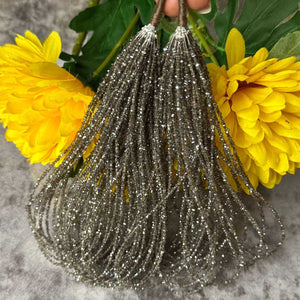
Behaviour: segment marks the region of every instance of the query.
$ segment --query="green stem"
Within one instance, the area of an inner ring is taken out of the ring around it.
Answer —
[[[201,31],[199,31],[195,20],[191,13],[189,13],[188,19],[193,28],[193,32],[194,32],[201,42],[203,46],[207,53],[208,57],[210,57],[211,61],[217,65],[219,66],[219,64],[217,60],[207,42]]]
[[[198,29],[201,33],[202,28],[203,29],[205,33],[204,36],[205,34],[205,39],[208,43],[210,45],[217,50],[222,51],[220,52],[225,52],[225,49],[224,48],[217,45],[217,44],[210,35],[207,31],[206,27],[204,26],[206,25],[200,25],[199,27],[198,25]],[[201,24],[205,24],[205,20],[204,23]],[[201,20],[203,19],[201,18],[200,18]]]
[[[105,68],[107,65],[116,54],[121,46],[123,45],[125,41],[126,41],[133,30],[136,24],[140,17],[140,13],[138,12],[137,12],[134,18],[123,34],[122,36],[115,46],[106,58],[98,68],[94,71],[93,76],[94,78],[100,74]]]
[[[76,55],[77,56],[80,52],[82,46],[87,34],[86,32],[80,32],[78,35],[77,39],[75,43],[72,51],[72,55]]]
[[[78,36],[72,51],[72,55],[79,55],[81,49],[85,39],[87,35],[87,32],[80,32],[78,35]],[[98,3],[101,1],[97,0],[90,0],[88,7],[92,7],[98,5]]]
[[[196,16],[198,16],[200,20],[203,25],[199,28],[204,27],[206,29],[205,32],[205,38],[208,43],[216,49],[222,52],[225,52],[225,49],[217,45],[217,43],[216,43],[208,32],[205,25],[206,21],[202,14],[200,14]],[[195,12],[190,10],[190,13],[194,16],[197,14],[193,13]]]
[[[206,39],[208,43],[216,49],[222,52],[225,52],[225,49],[222,47],[218,46],[214,40],[209,36],[206,36]]]

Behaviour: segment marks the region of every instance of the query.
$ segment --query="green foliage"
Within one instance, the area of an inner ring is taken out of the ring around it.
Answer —
[[[287,34],[286,36],[281,38],[274,46],[271,50],[269,56],[271,58],[277,58],[281,59],[286,58],[292,56],[296,56],[300,61],[300,31],[295,31],[295,32]]]
[[[161,47],[162,50],[165,45],[166,45],[169,40],[170,37],[174,32],[177,26],[177,22],[174,20],[166,16],[162,16],[160,25],[158,26],[159,30],[158,35]]]
[[[270,50],[275,45],[272,55],[281,51],[285,47],[285,52],[290,53],[288,48],[293,46],[291,39],[294,35],[288,36],[279,43],[278,40],[289,33],[300,31],[300,13],[298,9],[298,0],[271,0],[267,1],[259,0],[227,0],[225,7],[221,10],[221,0],[211,0],[212,11],[207,14],[192,13],[194,20],[202,34],[215,51],[214,55],[220,64],[226,64],[226,57],[224,49],[227,36],[230,30],[235,27],[243,34],[246,44],[246,55],[253,55],[259,48],[264,47]],[[66,53],[61,53],[61,58],[66,62],[64,67],[86,84],[96,89],[100,81],[114,59],[106,67],[96,79],[92,77],[93,72],[102,64],[114,48],[138,11],[140,12],[140,19],[132,33],[133,35],[144,25],[149,23],[154,9],[154,0],[108,0],[104,3],[86,9],[77,15],[70,23],[70,27],[77,32],[88,32],[88,39],[79,55],[70,55]],[[170,36],[174,31],[177,25],[176,20],[163,16],[159,29],[159,37],[162,47],[168,42]],[[208,31],[205,26],[208,21],[212,25]],[[289,44],[284,46],[284,42]],[[214,37],[215,41],[210,37]]]
[[[272,31],[282,22],[287,18],[291,16],[298,8],[298,0],[273,0],[271,1],[251,0],[246,1],[241,14],[236,23],[236,27],[240,30],[244,37],[247,47],[247,51],[251,54],[255,53],[258,49],[266,45]]]
[[[160,27],[161,28],[167,33],[170,35],[175,31],[177,26],[177,22],[173,20],[172,19],[165,16],[163,16],[161,20]]]
[[[239,6],[239,0],[228,0],[228,2],[223,12],[222,11],[218,11],[213,21],[214,21],[214,28],[216,32],[218,40],[218,45],[222,47],[224,47],[225,46],[226,38],[229,32],[234,26],[233,24],[234,18],[238,10]]]
[[[154,6],[154,2],[151,0],[109,0],[104,3],[94,7],[87,8],[73,19],[70,24],[70,28],[78,32],[94,32],[82,49],[82,55],[76,56],[68,56],[65,54],[61,57],[69,60],[64,67],[77,76],[87,84],[96,87],[99,81],[104,74],[106,70],[100,74],[100,78],[93,80],[92,75],[97,68],[105,59],[118,42],[122,35],[133,19],[138,9],[140,13],[140,17],[141,23],[137,26],[136,30],[140,29],[142,25],[148,24],[150,21]]]
[[[84,161],[82,157],[78,160],[78,162],[73,166],[73,170],[69,173],[69,177],[74,178],[78,173],[80,169],[83,164]]]
[[[277,27],[272,31],[271,35],[266,44],[267,49],[271,49],[278,40],[282,37],[289,33],[291,33],[295,31],[299,31],[300,29],[300,11],[298,11],[295,15],[286,22]]]
[[[232,28],[235,27],[241,32],[245,40],[247,55],[253,55],[259,48],[264,47],[271,48],[280,37],[289,32],[299,30],[300,25],[298,13],[291,19],[286,22],[286,19],[298,10],[298,0],[273,0],[269,1],[255,0],[246,0],[244,5],[242,8],[239,0],[228,0],[226,7],[223,11],[218,10],[218,11],[213,19],[214,28],[216,33],[218,46],[224,47],[227,35]],[[226,63],[225,53],[217,50],[216,55],[221,64]]]

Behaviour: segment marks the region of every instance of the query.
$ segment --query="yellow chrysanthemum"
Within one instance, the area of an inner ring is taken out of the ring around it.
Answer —
[[[15,143],[23,155],[29,159],[31,163],[39,163],[46,164],[54,161],[70,144],[74,139],[79,129],[88,105],[92,99],[93,93],[91,89],[83,86],[81,82],[56,64],[61,51],[61,41],[58,33],[52,32],[42,44],[34,33],[26,31],[24,37],[19,35],[15,39],[16,45],[6,45],[0,48],[0,120],[7,129],[6,134],[6,139]]]
[[[280,60],[275,58],[268,59],[269,54],[266,48],[260,48],[253,57],[245,57],[245,42],[240,32],[236,29],[231,29],[227,39],[225,49],[227,57],[228,69],[224,66],[220,67],[212,63],[208,65],[212,83],[214,96],[235,144],[238,155],[249,178],[255,188],[259,182],[270,189],[280,182],[281,177],[288,172],[293,174],[296,168],[300,168],[300,62],[296,62],[297,57],[290,57]]]

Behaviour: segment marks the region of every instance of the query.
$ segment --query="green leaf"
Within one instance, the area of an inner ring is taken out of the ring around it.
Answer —
[[[214,27],[218,40],[217,42],[219,47],[224,47],[228,33],[235,26],[242,34],[245,40],[246,46],[246,55],[253,55],[259,48],[264,47],[270,48],[280,37],[289,32],[297,30],[300,25],[298,12],[292,19],[285,23],[284,23],[288,17],[292,16],[298,9],[299,0],[271,0],[267,1],[259,0],[245,0],[243,8],[239,7],[240,1],[236,0],[228,0],[224,11],[218,11],[214,19]],[[216,51],[216,55],[221,65],[225,60],[225,54],[220,51]]]
[[[161,22],[159,28],[161,28],[166,32],[171,35],[172,34],[173,34],[176,29],[178,25],[177,21],[175,21],[165,16],[164,15],[161,19]]]
[[[219,10],[214,21],[214,25],[218,40],[218,45],[222,47],[224,47],[225,46],[226,38],[229,32],[233,27],[233,21],[239,7],[239,0],[228,0],[228,2],[223,12]]]
[[[216,33],[217,39],[217,45],[223,48],[224,48],[227,36],[229,32],[233,27],[233,21],[236,14],[239,8],[239,0],[229,0],[223,11],[218,11],[214,19],[214,28]],[[215,55],[220,65],[222,65],[226,64],[226,53],[221,51],[216,50]]]
[[[286,58],[292,56],[296,56],[300,61],[300,31],[295,31],[297,32],[290,33],[288,34],[284,37],[279,40],[271,50],[269,54],[269,58],[277,58],[281,59]]]
[[[299,31],[300,29],[300,11],[298,11],[295,15],[286,22],[275,28],[271,34],[271,35],[267,42],[266,47],[266,48],[271,49],[274,45],[280,38],[284,36],[288,33],[291,33],[295,31]]]
[[[69,176],[69,177],[74,178],[78,173],[80,169],[83,164],[84,161],[82,157],[74,164],[73,168],[74,169],[70,171]]]
[[[158,38],[160,46],[160,49],[163,50],[163,49],[166,45],[168,42],[170,38],[171,34],[166,31],[167,30],[159,29],[158,32]]]
[[[245,40],[247,51],[252,54],[256,52],[260,48],[265,46],[267,42],[270,37],[270,32],[277,26],[296,11],[298,10],[298,0],[274,0],[270,1],[254,0],[249,0],[245,2],[242,12],[235,25],[239,29],[243,36]]]
[[[148,24],[150,22],[154,6],[154,1],[150,0],[109,0],[104,3],[93,7],[87,8],[73,19],[70,24],[70,28],[78,32],[94,32],[82,49],[82,55],[78,56],[73,56],[74,62],[69,62],[66,66],[71,70],[74,75],[84,78],[87,83],[92,83],[95,87],[100,80],[101,76],[95,81],[92,77],[92,74],[105,59],[118,42],[122,35],[133,19],[136,13],[136,9],[140,10],[141,22],[138,27],[139,30],[142,25]],[[104,76],[104,72],[100,75]]]
[[[62,51],[60,54],[60,57],[59,58],[64,61],[69,61],[73,59],[72,57],[73,56],[67,53]]]

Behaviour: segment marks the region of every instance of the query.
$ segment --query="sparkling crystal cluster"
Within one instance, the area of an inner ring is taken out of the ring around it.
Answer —
[[[180,25],[160,57],[156,28],[151,24],[144,27],[122,52],[99,87],[96,95],[90,105],[77,138],[60,159],[65,158],[58,167],[50,167],[38,181],[27,206],[28,215],[32,229],[41,249],[47,258],[81,281],[106,287],[126,287],[141,288],[152,278],[156,278],[172,289],[196,290],[216,280],[229,281],[237,276],[241,270],[256,259],[269,254],[280,244],[284,235],[283,226],[276,212],[251,185],[240,164],[224,122],[212,95],[210,83],[205,64],[199,49],[190,32]],[[74,178],[68,176],[93,140],[95,146]],[[229,169],[240,191],[243,184],[248,187],[251,194],[242,196],[229,184],[224,167]]]

